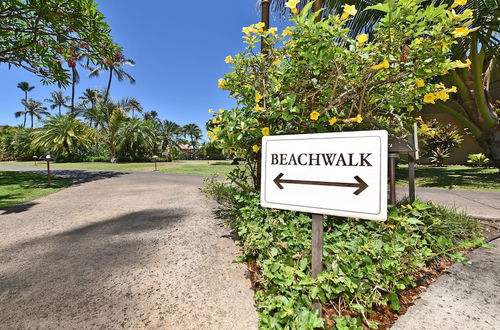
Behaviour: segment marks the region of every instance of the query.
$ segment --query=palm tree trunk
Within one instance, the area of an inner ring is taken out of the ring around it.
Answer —
[[[25,113],[24,116],[23,128],[27,127],[26,126],[27,113]],[[25,92],[25,102],[27,102],[27,96],[28,92],[26,90]],[[25,106],[25,112],[26,110],[26,104]]]
[[[61,114],[61,105],[59,105],[58,108],[59,108],[58,113],[59,111],[59,117]]]
[[[106,103],[108,99],[110,89],[112,80],[113,68],[110,68],[110,74],[108,83],[104,99],[104,103]]]
[[[33,130],[34,122],[33,113],[31,113],[31,127]]]
[[[75,113],[74,112],[74,107],[75,91],[76,79],[75,72],[76,70],[73,66],[72,71],[72,88],[71,105],[71,114]]]
[[[261,22],[265,23],[264,30],[268,30],[269,29],[269,25],[270,7],[271,0],[262,0],[261,7],[262,7],[261,18]],[[262,37],[261,42],[261,52],[263,53],[267,53],[267,45],[264,39]]]

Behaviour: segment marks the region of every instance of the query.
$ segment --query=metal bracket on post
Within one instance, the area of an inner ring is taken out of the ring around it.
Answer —
[[[322,265],[323,243],[323,215],[313,214],[312,217],[312,278],[317,278],[318,274],[322,271]],[[312,308],[318,311],[320,317],[322,316],[322,312],[321,303],[316,301],[313,304]]]

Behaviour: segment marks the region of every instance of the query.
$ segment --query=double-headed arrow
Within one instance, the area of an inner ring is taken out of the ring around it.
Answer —
[[[282,183],[295,184],[314,185],[333,186],[346,187],[350,187],[359,188],[353,194],[358,195],[365,190],[369,186],[358,176],[353,177],[358,182],[356,183],[333,182],[317,181],[296,180],[284,179],[281,178],[285,175],[281,172],[273,181],[280,189],[284,189]]]

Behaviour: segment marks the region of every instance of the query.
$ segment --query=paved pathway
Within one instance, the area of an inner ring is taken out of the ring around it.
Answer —
[[[205,198],[198,189],[202,177],[186,175],[171,175],[155,173],[131,173],[75,171],[62,170],[68,175],[80,177],[80,183],[62,191],[4,211],[0,210],[0,329],[27,328],[65,329],[80,328],[135,328],[190,329],[256,329],[257,319],[250,282],[244,265],[231,263],[239,252],[222,220],[215,219],[212,212],[215,204]]]
[[[472,190],[451,189],[433,188],[423,188],[417,187],[416,192],[417,197],[423,200],[434,201],[440,204],[451,206],[464,211],[471,216],[482,219],[500,221],[500,192]],[[397,195],[398,199],[408,194],[408,189],[404,187],[397,187]]]
[[[488,249],[480,248],[471,252],[468,256],[473,263],[469,265],[457,263],[451,267],[428,288],[405,314],[401,316],[393,327],[394,330],[440,329],[444,330],[459,329],[489,330],[500,329],[500,238],[490,243],[496,248]]]

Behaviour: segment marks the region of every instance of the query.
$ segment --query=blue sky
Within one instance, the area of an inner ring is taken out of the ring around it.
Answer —
[[[235,54],[243,50],[242,33],[240,28],[260,21],[260,14],[256,6],[256,0],[176,1],[152,0],[144,1],[130,0],[98,1],[100,9],[107,18],[115,41],[124,48],[124,55],[135,60],[136,66],[126,68],[138,81],[135,85],[114,80],[111,89],[111,94],[114,99],[125,97],[135,97],[139,99],[146,110],[156,110],[161,118],[174,121],[182,125],[193,122],[204,128],[205,123],[209,118],[208,109],[231,108],[234,104],[227,93],[218,89],[217,80],[230,70],[230,66],[224,62],[226,56]],[[0,125],[20,125],[23,121],[14,117],[14,112],[23,109],[20,101],[24,93],[16,87],[18,82],[25,81],[36,87],[28,96],[41,101],[50,96],[51,91],[58,90],[57,86],[43,86],[38,77],[21,69],[8,70],[6,65],[0,65]],[[106,86],[107,79],[105,74],[98,78],[88,79],[86,71],[80,68],[81,82],[76,88],[77,97],[87,88],[102,88]],[[274,17],[271,25],[282,25],[286,23],[281,19]],[[64,93],[70,96],[70,88]]]

